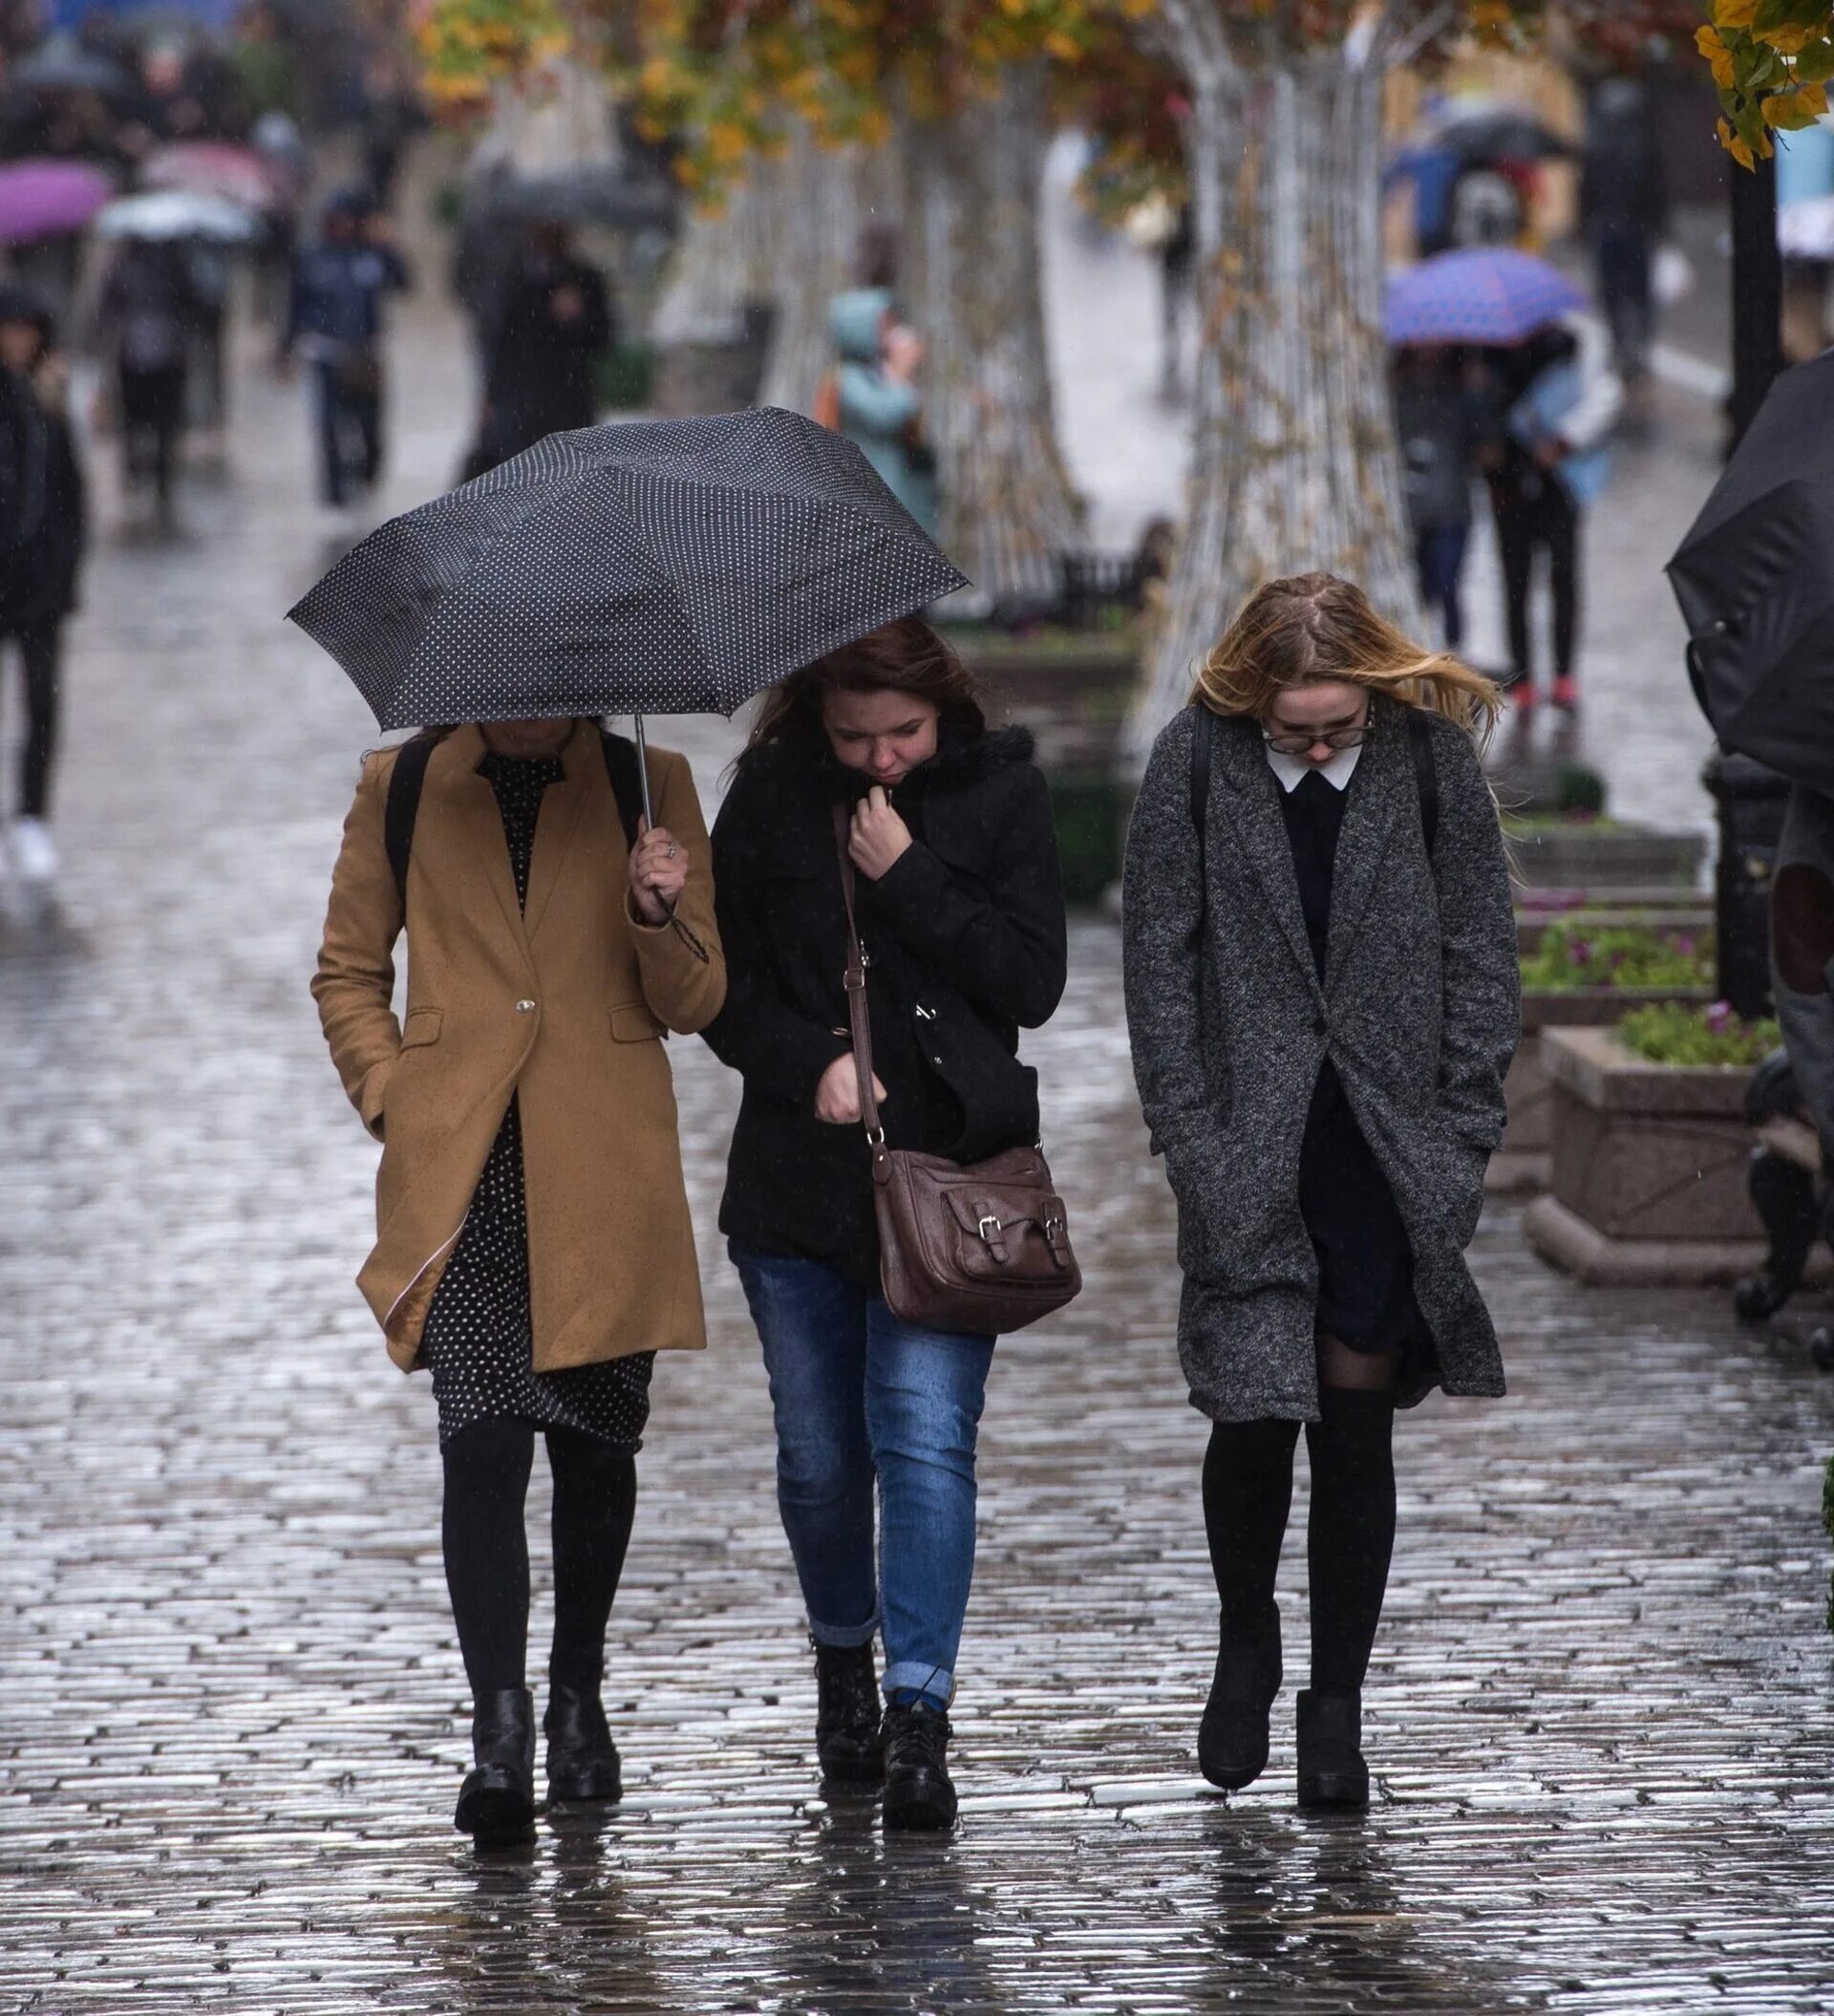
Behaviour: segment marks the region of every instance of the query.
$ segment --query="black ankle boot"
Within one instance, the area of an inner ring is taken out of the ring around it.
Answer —
[[[1360,1749],[1360,1692],[1324,1692],[1304,1688],[1297,1696],[1297,1796],[1300,1807],[1365,1808],[1369,1801],[1369,1770]]]
[[[548,1797],[551,1801],[616,1803],[621,1797],[621,1763],[597,1692],[588,1693],[567,1686],[552,1684],[544,1716]]]
[[[455,1815],[455,1827],[473,1836],[480,1847],[504,1845],[528,1839],[533,1834],[534,1806],[533,1776],[535,1736],[531,1695],[527,1688],[511,1688],[481,1696],[475,1704],[473,1734],[475,1768],[464,1780]]]
[[[875,1655],[870,1643],[852,1648],[819,1644],[815,1643],[818,1689],[817,1749],[823,1777],[842,1783],[872,1785],[880,1783],[885,1773],[884,1738],[880,1691]]]
[[[886,1709],[883,1823],[885,1828],[934,1831],[951,1827],[957,1814],[957,1797],[947,1768],[946,1753],[950,1731],[947,1713],[920,1704],[893,1705]]]
[[[1201,1771],[1210,1783],[1230,1791],[1249,1785],[1266,1769],[1269,1747],[1269,1715],[1283,1677],[1279,1612],[1272,1604],[1259,1628],[1248,1632],[1223,1624],[1211,1692],[1200,1724],[1198,1748]]]

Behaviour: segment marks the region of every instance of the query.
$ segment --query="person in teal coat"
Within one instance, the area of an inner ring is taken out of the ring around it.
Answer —
[[[922,436],[923,397],[915,379],[923,358],[922,339],[896,319],[889,290],[864,287],[837,295],[829,309],[829,327],[838,358],[835,379],[838,430],[860,446],[869,462],[927,533],[937,532],[937,499],[933,456]]]

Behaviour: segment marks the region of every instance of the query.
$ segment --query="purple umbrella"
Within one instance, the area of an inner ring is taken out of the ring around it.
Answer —
[[[111,198],[114,186],[107,176],[84,162],[34,158],[0,165],[0,244],[19,244],[68,234],[81,229]]]
[[[1509,247],[1482,247],[1442,253],[1394,276],[1389,283],[1384,316],[1385,335],[1392,344],[1462,344],[1504,346],[1515,344],[1586,302],[1586,296],[1563,272],[1540,258]]]

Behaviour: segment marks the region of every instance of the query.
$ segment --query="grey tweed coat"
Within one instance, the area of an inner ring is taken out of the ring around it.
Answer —
[[[1415,1292],[1439,1362],[1399,1397],[1410,1405],[1437,1383],[1455,1395],[1500,1396],[1505,1388],[1495,1331],[1462,1255],[1481,1215],[1484,1168],[1503,1130],[1503,1079],[1519,1039],[1520,984],[1508,870],[1495,808],[1469,737],[1453,722],[1430,716],[1439,801],[1434,862],[1428,863],[1404,708],[1377,695],[1337,844],[1325,983],[1316,980],[1274,776],[1253,719],[1216,720],[1206,837],[1207,905],[1202,904],[1189,784],[1194,716],[1187,708],[1158,737],[1131,821],[1124,878],[1125,994],[1134,1063],[1145,1118],[1178,1202],[1182,1299],[1178,1344],[1193,1405],[1215,1420],[1317,1419],[1314,1256],[1298,1204],[1299,1152],[1308,1106],[1324,1055],[1332,1056],[1354,1116],[1392,1190],[1415,1254]]]

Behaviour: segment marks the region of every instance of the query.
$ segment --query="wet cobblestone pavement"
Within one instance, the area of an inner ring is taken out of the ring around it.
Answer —
[[[437,1550],[438,1475],[428,1388],[393,1372],[350,1281],[369,1238],[371,1150],[336,1088],[305,990],[337,828],[370,726],[341,676],[276,617],[329,558],[310,524],[293,401],[247,383],[232,485],[197,487],[176,545],[135,531],[113,502],[77,646],[61,830],[69,860],[61,918],[0,934],[0,2008],[67,2016],[390,2011],[1785,2011],[1834,2008],[1834,1754],[1818,1459],[1834,1440],[1834,1387],[1779,1340],[1739,1331],[1716,1297],[1581,1291],[1530,1257],[1507,1211],[1486,1217],[1477,1259],[1506,1343],[1513,1397],[1497,1406],[1435,1402],[1401,1426],[1401,1542],[1368,1705],[1379,1798],[1367,1819],[1311,1821],[1293,1812],[1290,1685],[1267,1779],[1231,1801],[1199,1794],[1192,1746],[1215,1633],[1196,1491],[1205,1431],[1176,1379],[1169,1200],[1144,1151],[1126,1064],[1114,933],[1079,925],[1066,1009],[1029,1050],[1046,1077],[1052,1157],[1077,1213],[1090,1291],[1064,1319],[1000,1345],[984,1431],[982,1550],[956,1717],[964,1820],[952,1841],[882,1841],[869,1808],[820,1799],[812,1761],[813,1686],[772,1493],[768,1406],[755,1347],[711,1228],[732,1089],[699,1046],[673,1047],[714,1336],[709,1355],[660,1366],[634,1548],[613,1627],[608,1691],[630,1794],[604,1825],[555,1818],[526,1858],[476,1860],[447,1824],[464,1748],[463,1695]],[[413,503],[449,467],[455,365],[411,375],[391,506]],[[710,792],[729,738],[701,723],[690,735]],[[1301,1646],[1303,1548],[1291,1547],[1282,1589]]]

